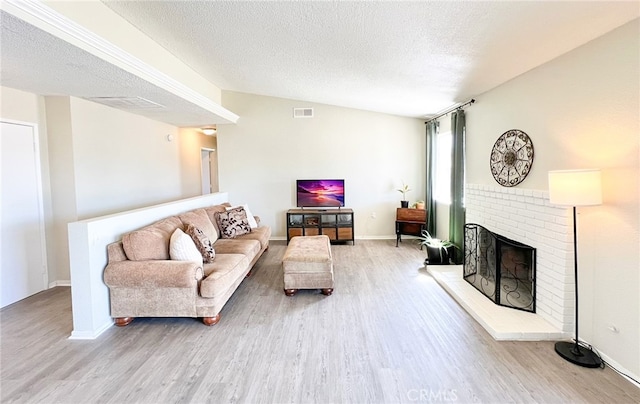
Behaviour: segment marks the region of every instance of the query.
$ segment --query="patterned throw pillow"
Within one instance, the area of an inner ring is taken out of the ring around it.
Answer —
[[[215,251],[209,239],[202,231],[192,224],[188,224],[185,233],[191,237],[202,256],[204,263],[213,263],[215,256]]]
[[[241,235],[246,234],[251,232],[251,228],[248,221],[245,209],[242,206],[222,212],[217,212],[215,216],[220,232],[221,238],[234,238]]]
[[[247,219],[250,226],[253,229],[258,227],[258,224],[251,212],[248,206],[248,204],[242,204],[244,205],[239,205],[231,207],[227,207],[226,210],[230,210],[235,208],[240,207],[244,208]]]

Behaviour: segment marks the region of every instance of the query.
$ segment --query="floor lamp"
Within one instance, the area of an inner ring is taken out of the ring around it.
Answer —
[[[578,333],[578,268],[576,218],[576,207],[598,205],[602,203],[601,177],[600,170],[590,169],[582,170],[549,171],[549,199],[551,204],[573,206],[573,225],[574,259],[575,299],[575,342],[560,341],[555,343],[555,351],[566,360],[583,367],[596,368],[602,366],[602,361],[599,355],[590,348],[580,345]]]

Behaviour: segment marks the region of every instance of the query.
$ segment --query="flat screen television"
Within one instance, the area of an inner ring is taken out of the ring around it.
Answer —
[[[344,179],[322,179],[318,180],[296,180],[297,198],[297,207],[329,208],[344,207]]]

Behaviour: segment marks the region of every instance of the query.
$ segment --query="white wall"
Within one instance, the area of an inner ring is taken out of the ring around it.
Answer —
[[[202,134],[200,130],[192,128],[179,128],[179,151],[181,166],[181,175],[180,182],[182,190],[182,194],[186,196],[201,194],[202,182],[201,152],[202,148],[209,149],[216,149],[217,145],[216,136],[207,136]]]
[[[229,192],[233,203],[249,203],[251,210],[273,229],[274,238],[286,238],[285,212],[296,205],[295,179],[345,178],[345,205],[355,211],[355,238],[393,238],[395,233],[395,209],[400,206],[401,194],[396,191],[404,180],[413,189],[406,197],[411,201],[424,200],[425,164],[425,131],[424,120],[415,119],[292,100],[225,91],[222,98],[224,107],[234,111],[241,117],[237,125],[227,125],[218,127],[219,173],[221,191]],[[293,118],[293,107],[314,107],[314,118]]]
[[[3,118],[32,123],[39,123],[39,112],[38,99],[37,95],[6,87],[0,87],[0,114]]]
[[[535,158],[530,175],[518,187],[531,189],[548,190],[547,175],[549,170],[578,168],[599,168],[603,169],[604,205],[579,209],[579,255],[580,337],[592,344],[609,360],[621,366],[638,379],[640,375],[640,208],[639,190],[640,164],[640,20],[635,20],[614,31],[475,98],[479,101],[467,110],[467,183],[497,185],[489,170],[490,151],[496,139],[508,129],[521,129],[529,135],[534,144]],[[612,325],[620,329],[619,333],[612,332],[607,328]]]
[[[176,127],[137,115],[74,97],[47,97],[48,120],[52,135],[51,140],[52,152],[51,170],[52,176],[55,225],[57,236],[54,241],[57,245],[57,280],[69,280],[69,263],[67,243],[67,224],[70,222],[200,195],[200,147],[215,144],[211,139],[190,130],[179,131]],[[195,181],[183,181],[191,176]]]
[[[133,114],[77,98],[71,96],[71,119],[77,212],[78,220],[121,211],[132,208],[178,199],[182,196],[180,180],[180,163],[178,129],[173,126],[152,120]],[[167,139],[168,135],[173,137],[172,142]]]
[[[49,145],[49,169],[51,181],[52,219],[52,237],[47,239],[47,244],[52,246],[49,256],[54,266],[49,270],[53,275],[50,280],[69,282],[69,264],[67,240],[67,223],[77,220],[76,188],[74,170],[73,143],[71,123],[70,97],[45,97],[46,119],[48,129]]]
[[[62,96],[42,96],[0,86],[0,116],[6,119],[37,123],[39,127],[49,278],[51,284],[67,284],[70,280],[67,223],[88,218],[200,195],[200,147],[215,148],[215,140],[192,129],[181,129],[120,110],[72,97]],[[173,135],[172,142],[167,140],[167,134]]]

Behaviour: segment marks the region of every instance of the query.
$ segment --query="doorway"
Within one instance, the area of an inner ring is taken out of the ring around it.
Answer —
[[[48,281],[46,258],[42,189],[37,125],[12,121],[2,120],[0,124],[0,192],[2,196],[0,203],[0,307],[4,307],[41,291],[47,288]]]
[[[202,181],[201,185],[202,189],[202,195],[219,192],[218,175],[218,165],[216,149],[202,148],[201,151],[201,177]]]

